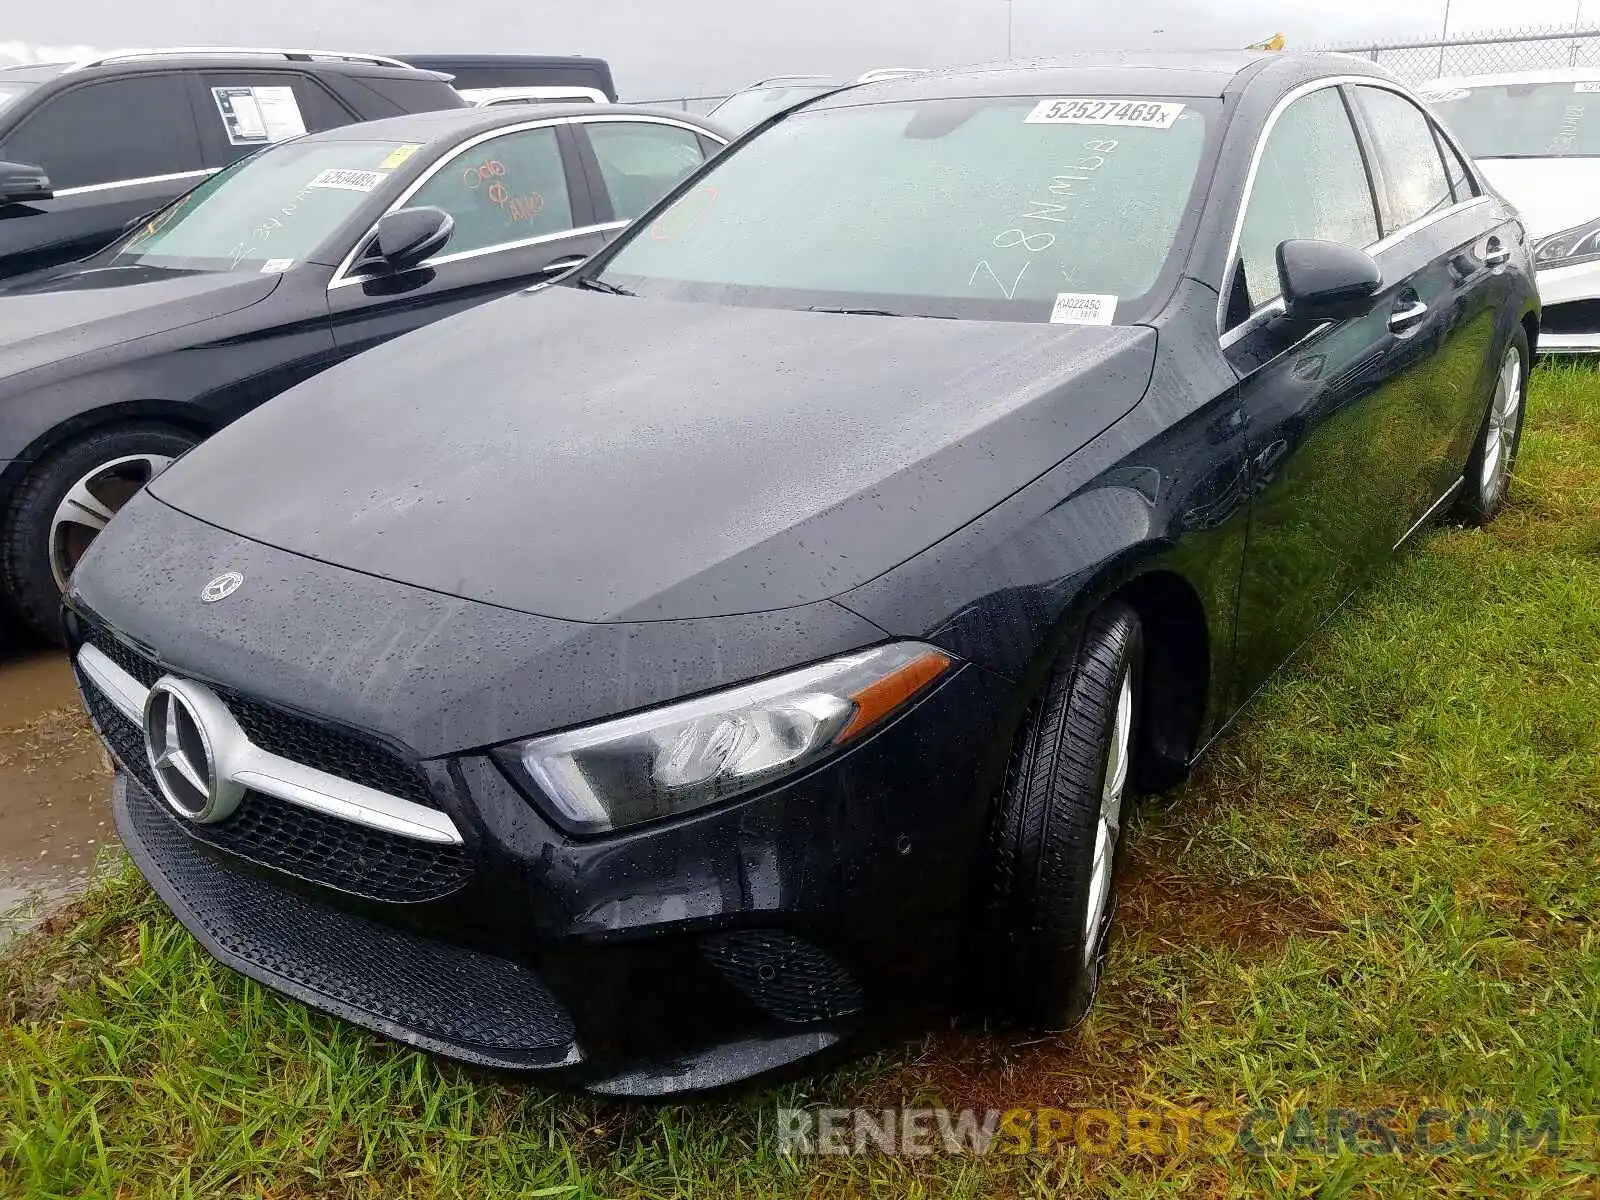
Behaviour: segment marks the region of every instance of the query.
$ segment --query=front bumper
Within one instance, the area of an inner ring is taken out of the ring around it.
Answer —
[[[856,750],[795,781],[707,813],[602,839],[575,840],[560,832],[481,754],[415,763],[422,788],[462,831],[462,847],[422,847],[254,794],[223,824],[196,827],[155,796],[138,729],[79,672],[89,710],[120,767],[114,804],[118,828],[136,863],[178,918],[219,961],[307,1004],[419,1048],[483,1066],[539,1073],[553,1083],[619,1095],[658,1095],[729,1085],[898,1026],[922,1009],[946,1002],[958,964],[969,877],[985,814],[978,781],[993,717],[1005,700],[1000,683],[968,666]],[[346,743],[318,742],[306,719],[228,692],[229,702],[255,739],[354,776],[378,770]],[[137,671],[135,652],[98,630],[93,637]]]
[[[1539,271],[1536,277],[1542,309],[1539,348],[1540,353],[1587,355],[1600,352],[1600,261]]]

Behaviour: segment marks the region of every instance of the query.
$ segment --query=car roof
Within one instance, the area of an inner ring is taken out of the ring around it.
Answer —
[[[631,105],[582,103],[551,103],[530,107],[508,106],[468,106],[401,115],[363,123],[347,125],[308,135],[301,141],[358,141],[389,140],[419,142],[452,141],[462,135],[491,130],[498,127],[578,117],[608,119],[620,116],[646,116],[679,121],[727,140],[730,135],[714,123],[687,113]]]
[[[1439,78],[1420,85],[1420,90],[1427,92],[1480,87],[1538,83],[1568,83],[1600,81],[1600,66],[1573,67],[1471,75]]]
[[[1368,74],[1388,80],[1389,72],[1348,55],[1219,50],[1215,51],[1109,51],[928,71],[844,88],[809,107],[821,108],[869,102],[960,97],[1028,95],[1161,95],[1199,98],[1224,96],[1241,78],[1267,67],[1284,76]]]
[[[0,82],[12,82],[41,83],[49,81],[59,75],[69,64],[65,62],[31,63],[0,66]]]

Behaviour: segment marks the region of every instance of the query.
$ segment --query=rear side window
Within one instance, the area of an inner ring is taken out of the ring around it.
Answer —
[[[397,114],[463,107],[466,103],[449,83],[429,78],[396,74],[392,76],[350,76],[344,82],[372,99],[360,103],[365,115],[371,118]]]
[[[181,75],[173,74],[135,76],[82,85],[48,99],[5,140],[2,156],[9,160],[43,167],[57,191],[74,188],[194,171],[203,167],[197,132]]]
[[[555,129],[546,127],[503,135],[479,144],[449,160],[407,201],[407,207],[436,206],[450,213],[456,223],[444,255],[488,248],[573,228],[573,215],[562,158]]]
[[[634,220],[705,160],[696,132],[676,126],[643,122],[592,122],[585,125],[610,198],[616,220]]]
[[[1444,160],[1454,198],[1458,203],[1472,198],[1480,194],[1477,186],[1463,159],[1435,125],[1434,133]]]
[[[1429,118],[1417,105],[1393,91],[1361,85],[1353,89],[1372,134],[1383,184],[1380,188],[1380,207],[1386,234],[1449,207],[1456,199]]]
[[[1380,238],[1373,198],[1358,142],[1346,108],[1337,89],[1329,86],[1295,101],[1286,108],[1266,138],[1241,230],[1239,258],[1243,295],[1237,280],[1230,310],[1230,325],[1281,294],[1275,251],[1285,239],[1321,239],[1363,249]]]

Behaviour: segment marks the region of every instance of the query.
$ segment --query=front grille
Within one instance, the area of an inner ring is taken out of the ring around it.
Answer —
[[[522,1069],[568,1066],[580,1060],[570,1016],[538,977],[517,964],[332,909],[225,867],[198,851],[155,801],[124,780],[115,804],[117,826],[140,868],[182,922],[223,962],[262,982],[327,1011],[406,1042],[479,1064]]]
[[[227,688],[215,688],[250,739],[263,749],[339,777],[434,809],[439,807],[419,769],[376,742],[260,702]],[[90,628],[87,640],[147,688],[165,673],[159,665],[101,629]]]
[[[252,791],[230,819],[214,825],[200,825],[170,817],[175,826],[187,835],[226,852],[304,880],[363,897],[397,903],[412,903],[440,898],[466,885],[472,869],[464,847],[423,842],[361,826]],[[146,755],[142,731],[80,674],[80,685],[93,721],[118,760],[151,797],[159,795]]]
[[[773,931],[744,931],[708,937],[701,942],[702,952],[726,980],[746,995],[761,1011],[776,1019],[795,1024],[839,1018],[859,1010],[863,1002],[858,986],[845,969],[818,948],[791,934]]]

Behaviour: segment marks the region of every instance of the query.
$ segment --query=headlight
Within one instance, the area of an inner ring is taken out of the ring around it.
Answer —
[[[1542,238],[1534,243],[1533,254],[1536,269],[1545,269],[1576,264],[1600,259],[1600,220],[1595,220],[1580,226]]]
[[[503,762],[532,782],[576,832],[595,833],[694,811],[809,767],[852,743],[901,709],[946,673],[955,661],[942,651],[918,642],[900,642],[872,648],[760,681],[621,718],[511,744],[497,752]]]

